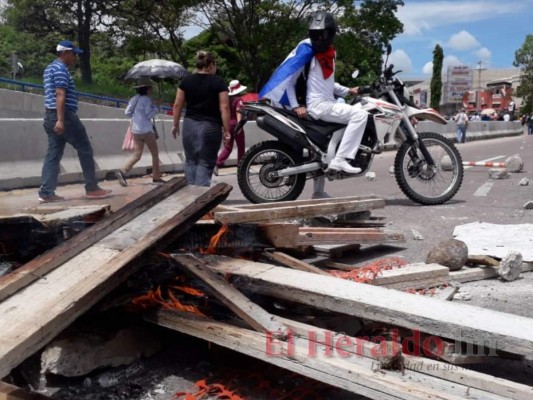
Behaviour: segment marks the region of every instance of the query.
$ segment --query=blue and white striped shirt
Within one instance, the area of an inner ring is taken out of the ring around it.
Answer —
[[[78,108],[78,98],[73,79],[66,65],[58,59],[56,59],[45,68],[43,76],[44,85],[45,107],[47,109],[57,109],[56,88],[64,88],[66,91],[66,109],[77,112]]]

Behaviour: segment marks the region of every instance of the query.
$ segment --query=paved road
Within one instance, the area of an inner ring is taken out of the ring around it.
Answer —
[[[454,226],[477,221],[502,224],[533,223],[533,211],[522,208],[527,201],[533,200],[533,169],[529,164],[529,160],[533,160],[533,136],[520,136],[473,142],[457,145],[464,161],[486,161],[503,162],[508,156],[519,154],[524,161],[524,171],[512,174],[509,179],[498,180],[488,179],[488,167],[466,167],[463,185],[455,198],[445,204],[437,206],[421,206],[407,199],[396,184],[394,177],[388,173],[396,153],[391,151],[377,156],[372,167],[377,176],[375,182],[360,178],[327,183],[329,193],[336,196],[377,195],[386,199],[386,209],[373,211],[373,215],[386,217],[387,227],[404,232],[408,242],[401,248],[381,248],[380,252],[405,257],[412,262],[424,261],[428,251],[441,240],[452,238]],[[235,189],[230,195],[226,203],[235,204],[246,202],[237,186],[234,168],[223,169],[217,180],[234,185]],[[300,199],[310,198],[312,185],[309,181]],[[519,181],[525,177],[532,181],[530,186],[519,186]],[[415,240],[412,233],[414,229],[425,238],[422,240]],[[359,255],[352,261],[361,262],[366,258],[364,253]],[[376,257],[375,252],[367,251],[367,257]]]

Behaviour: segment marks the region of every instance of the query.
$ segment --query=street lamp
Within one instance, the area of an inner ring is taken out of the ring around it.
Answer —
[[[482,68],[482,61],[477,61],[478,67],[477,66],[478,73],[478,89],[476,92],[476,111],[479,112],[481,111],[481,95],[480,97],[482,87],[481,86],[481,72],[482,70],[486,70],[486,68]]]

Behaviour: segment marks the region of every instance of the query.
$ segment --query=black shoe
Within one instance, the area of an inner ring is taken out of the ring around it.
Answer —
[[[115,177],[116,177],[120,185],[124,187],[128,186],[128,184],[126,180],[122,171],[121,170],[117,170],[113,173],[115,173]]]

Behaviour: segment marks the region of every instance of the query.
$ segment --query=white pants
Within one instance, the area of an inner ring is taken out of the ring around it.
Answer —
[[[368,112],[344,103],[330,102],[322,102],[313,104],[308,107],[308,112],[311,117],[328,122],[341,123],[347,124],[347,126],[339,147],[335,156],[346,159],[354,159],[361,142],[367,122]]]

